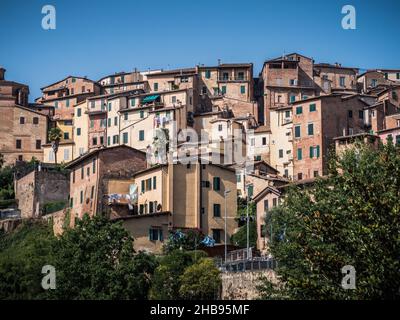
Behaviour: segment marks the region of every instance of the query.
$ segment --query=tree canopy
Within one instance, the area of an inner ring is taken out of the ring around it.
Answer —
[[[271,211],[266,218],[267,225],[272,224],[272,234],[271,253],[278,261],[277,274],[280,280],[279,287],[266,281],[260,289],[265,298],[312,299],[400,299],[400,149],[389,142],[385,147],[381,144],[377,150],[361,144],[330,160],[328,177],[319,179],[310,187],[293,187],[289,189],[281,206]],[[342,268],[348,265],[353,266],[356,272],[355,289],[344,289],[341,285],[343,277]]]

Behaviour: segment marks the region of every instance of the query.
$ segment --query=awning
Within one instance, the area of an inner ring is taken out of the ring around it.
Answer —
[[[155,101],[159,96],[160,95],[152,95],[145,97],[142,101],[142,103],[147,103]]]

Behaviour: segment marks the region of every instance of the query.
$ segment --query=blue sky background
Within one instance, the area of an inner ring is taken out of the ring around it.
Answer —
[[[31,93],[30,102],[40,95],[40,87],[61,79],[68,75],[86,76],[95,80],[113,72],[134,70],[135,66],[140,70],[161,68],[165,69],[194,66],[199,63],[215,65],[220,58],[224,62],[254,62],[256,75],[260,71],[263,61],[287,53],[296,52],[312,57],[318,62],[338,62],[344,65],[365,68],[400,68],[400,0],[361,1],[351,0],[346,1],[336,0],[323,1],[309,0],[298,1],[242,0],[205,0],[199,1],[169,0],[94,1],[84,0],[43,1],[37,0],[14,1],[0,0],[0,64],[7,69],[6,79],[29,84]],[[41,8],[47,4],[55,5],[57,15],[57,29],[46,31],[41,28]],[[341,26],[341,8],[347,4],[355,5],[357,16],[357,30],[343,30]]]

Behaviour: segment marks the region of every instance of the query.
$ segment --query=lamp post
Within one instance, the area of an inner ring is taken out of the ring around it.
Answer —
[[[225,217],[224,226],[225,224],[224,233],[225,239],[224,243],[225,249],[225,266],[226,268],[227,258],[227,202],[226,197],[227,199],[227,194],[231,192],[228,188],[227,190],[224,191],[224,195],[225,211]]]

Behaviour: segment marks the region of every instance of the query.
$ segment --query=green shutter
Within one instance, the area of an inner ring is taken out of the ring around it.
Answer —
[[[299,148],[297,150],[297,156],[298,160],[302,160],[302,150],[303,149]]]
[[[220,178],[218,177],[214,177],[213,180],[213,188],[215,191],[219,191],[220,189]]]
[[[316,148],[317,152],[317,158],[321,157],[320,156],[320,147],[319,144]]]
[[[221,90],[222,94],[226,94],[226,86],[222,86]]]
[[[153,189],[156,189],[156,176],[154,176],[153,179]]]
[[[141,191],[144,192],[145,192],[145,182],[143,179],[141,182]]]
[[[245,87],[243,84],[240,88],[241,94],[245,94]]]
[[[313,156],[313,148],[311,145],[309,149],[310,153],[310,158],[314,157]]]

